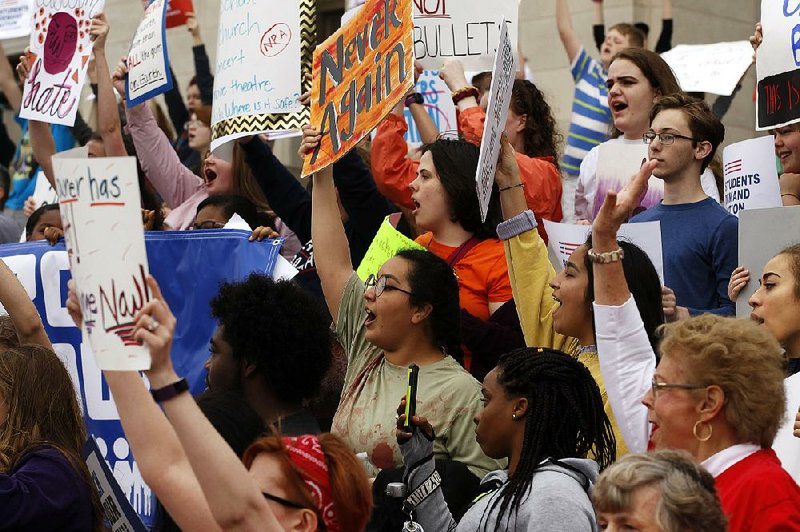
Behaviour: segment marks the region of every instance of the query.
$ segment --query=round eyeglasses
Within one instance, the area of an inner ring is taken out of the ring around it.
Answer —
[[[378,277],[371,273],[365,281],[365,287],[368,288],[372,287],[375,291],[375,298],[380,297],[385,290],[395,290],[411,296],[415,295],[413,293],[401,288],[387,284],[387,278],[384,274]]]

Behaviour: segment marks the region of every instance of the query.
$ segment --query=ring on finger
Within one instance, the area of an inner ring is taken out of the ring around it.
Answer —
[[[151,316],[150,322],[147,328],[149,332],[153,332],[158,328],[160,324],[155,318]]]

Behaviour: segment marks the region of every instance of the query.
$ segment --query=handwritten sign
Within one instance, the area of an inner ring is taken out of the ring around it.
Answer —
[[[409,249],[425,250],[426,249],[396,230],[396,226],[400,218],[400,214],[396,213],[385,218],[357,269],[357,274],[362,280],[366,280],[371,274],[377,274],[384,263],[401,251]]]
[[[438,70],[447,59],[458,59],[463,63],[465,70],[478,72],[492,70],[502,27],[499,21],[505,18],[509,38],[512,43],[518,43],[518,0],[496,0],[489,2],[478,0],[461,0],[457,2],[441,0],[413,0],[414,32],[414,56],[427,69]]]
[[[94,158],[76,158],[71,150],[53,157],[56,185],[72,274],[75,280],[83,314],[83,336],[91,344],[99,369],[118,370],[137,370],[150,369],[150,356],[146,347],[138,344],[133,337],[135,315],[150,299],[151,295],[145,281],[148,271],[148,266],[140,208],[140,200],[135,157]]]
[[[676,76],[682,89],[688,92],[705,92],[727,96],[731,95],[739,81],[752,64],[752,47],[748,41],[737,41],[712,44],[696,45],[681,44],[662,54],[662,57],[672,69]]]
[[[455,105],[453,104],[450,91],[439,77],[437,71],[425,70],[419,77],[415,86],[415,91],[421,94],[425,100],[423,106],[440,133],[457,130],[457,118]],[[408,145],[412,147],[422,146],[422,142],[419,131],[412,117],[411,111],[407,108],[403,111],[408,125],[408,130],[404,136]]]
[[[729,212],[738,216],[741,210],[776,207],[781,207],[780,188],[775,164],[774,147],[774,137],[770,135],[731,144],[725,148],[723,154],[724,186],[724,205]]]
[[[763,30],[763,41],[758,50],[756,63],[757,71],[756,125],[757,131],[780,127],[800,121],[800,4],[793,0],[761,0],[761,19]]]
[[[595,177],[597,185],[592,208],[592,220],[596,216],[609,190],[618,191],[622,189],[638,171],[642,164],[648,157],[648,150],[647,145],[638,141],[634,143],[610,142],[603,143],[599,147],[597,168]],[[657,204],[663,199],[664,185],[663,181],[651,175],[648,184],[648,189],[634,214],[647,209]]]
[[[135,106],[172,88],[173,84],[166,43],[165,20],[167,5],[167,0],[155,0],[146,7],[144,18],[137,29],[128,54],[127,63],[129,71],[126,81],[127,103],[129,108]]]
[[[298,3],[281,0],[223,0],[220,5],[212,120],[212,150],[234,139],[257,133],[272,131],[299,130],[309,119],[308,111],[300,103],[300,94],[311,86],[301,83],[301,66],[310,65],[315,35],[315,9],[313,0],[302,0]]]
[[[322,131],[322,138],[318,147],[304,160],[303,175],[309,175],[335,162],[352,148],[376,126],[413,85],[413,66],[411,0],[369,0],[359,10],[355,16],[314,51],[311,114],[311,123]]]
[[[485,221],[491,196],[500,148],[500,138],[504,131],[513,87],[516,69],[516,59],[505,23],[503,23],[500,34],[500,42],[495,60],[484,127],[477,168],[476,183],[480,204],[481,220]]]
[[[546,231],[549,237],[548,249],[551,262],[557,271],[562,270],[573,252],[584,243],[591,232],[591,226],[560,223],[544,220]],[[630,242],[641,248],[649,256],[663,284],[663,258],[661,234],[659,221],[632,223],[622,224],[618,233],[617,239]]]
[[[0,40],[22,37],[30,34],[31,30],[31,26],[32,0],[0,0]]]
[[[181,26],[185,24],[187,20],[187,13],[190,13],[194,11],[192,0],[168,0],[167,4],[166,19],[166,27],[168,29]]]
[[[23,118],[70,126],[74,124],[79,99],[93,45],[89,31],[92,17],[103,9],[104,0],[38,0],[33,15],[33,29],[29,41],[31,70],[25,83],[22,103],[19,115]]]

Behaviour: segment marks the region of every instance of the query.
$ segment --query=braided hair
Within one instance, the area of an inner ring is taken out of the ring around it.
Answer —
[[[550,107],[541,91],[532,82],[525,80],[515,80],[512,90],[511,104],[510,109],[518,115],[528,115],[523,133],[524,145],[524,153],[530,157],[551,157],[558,168],[558,147],[563,137],[558,133],[555,120]]]
[[[563,352],[547,348],[520,348],[501,356],[497,366],[497,381],[508,397],[527,397],[528,408],[525,414],[524,440],[519,462],[504,488],[501,496],[495,498],[488,512],[490,516],[499,502],[500,506],[495,522],[497,527],[508,508],[518,508],[527,494],[536,471],[545,459],[585,458],[591,451],[601,470],[610,465],[616,453],[616,443],[610,421],[605,413],[599,388],[588,369],[581,363]]]

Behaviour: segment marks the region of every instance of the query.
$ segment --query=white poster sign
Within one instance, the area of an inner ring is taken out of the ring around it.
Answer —
[[[301,57],[302,39],[300,28],[301,2],[281,0],[242,0],[235,2],[222,0],[220,7],[213,103],[212,126],[222,123],[229,124],[220,135],[214,134],[212,149],[237,138],[274,129],[271,125],[274,115],[298,112],[302,109],[299,99],[301,92]]]
[[[748,41],[735,41],[711,44],[695,45],[681,44],[662,54],[662,57],[673,70],[682,89],[688,92],[706,92],[720,95],[731,96],[737,84],[752,64],[752,47]]]
[[[421,94],[424,98],[423,106],[440,133],[457,131],[458,127],[457,122],[456,108],[452,101],[451,92],[439,77],[437,71],[425,70],[420,76],[415,87],[415,91]],[[419,131],[412,117],[411,111],[407,108],[403,111],[408,125],[408,130],[405,135],[405,140],[410,147],[420,147],[423,143]]]
[[[441,0],[413,0],[414,34],[414,51],[415,59],[421,62],[425,69],[438,70],[447,59],[458,59],[463,63],[465,70],[478,72],[491,70],[493,66],[501,31],[500,22],[504,18],[513,51],[518,41],[518,18],[519,4],[518,0],[496,0],[492,2],[477,0],[460,0],[456,2]]]
[[[83,314],[83,339],[91,344],[99,368],[105,370],[143,370],[151,367],[148,349],[133,338],[135,315],[152,298],[145,280],[149,269],[145,248],[135,157],[79,158],[71,150],[52,157],[70,267],[80,300]]]
[[[38,3],[32,22],[33,28],[29,40],[31,71],[24,85],[24,92],[19,117],[70,126],[74,123],[81,91],[85,80],[87,67],[93,45],[90,33],[91,18],[103,9],[104,0],[50,0]]]
[[[775,164],[774,147],[774,137],[770,135],[732,144],[725,148],[723,154],[724,184],[724,193],[723,204],[729,212],[738,216],[741,210],[777,207],[782,206],[778,177]]]
[[[58,202],[58,197],[55,191],[50,184],[43,171],[37,171],[35,188],[32,196],[36,208],[49,204],[56,203]]]
[[[648,146],[643,142],[638,141],[634,143],[607,142],[600,145],[598,149],[598,160],[596,174],[596,191],[591,211],[591,219],[595,218],[609,190],[618,191],[622,189],[638,171],[642,164],[648,157]],[[651,175],[648,182],[648,188],[646,192],[634,214],[658,204],[663,198],[664,186],[663,181]]]
[[[756,66],[757,71],[756,130],[764,130],[779,127],[800,121],[800,63],[800,4],[795,0],[761,0],[761,20],[763,31],[763,41],[758,49]]]
[[[126,82],[127,102],[128,107],[134,106],[171,89],[173,82],[169,66],[169,59],[166,44],[166,16],[167,0],[153,0],[146,8],[144,17],[136,31],[127,57],[128,75]]]
[[[563,269],[571,254],[579,247],[584,244],[591,231],[591,226],[560,223],[544,220],[545,228],[549,239],[548,248],[550,260],[556,270],[559,271]],[[622,224],[618,233],[618,240],[628,241],[640,247],[648,256],[652,262],[663,285],[663,257],[660,224],[659,220],[650,222]]]
[[[0,0],[0,40],[10,39],[29,35],[31,31],[31,24],[32,0]]]
[[[476,184],[480,203],[481,219],[485,221],[491,196],[500,148],[500,141],[505,127],[516,70],[516,57],[504,19],[501,29],[499,46],[495,59],[487,109],[477,169]]]

